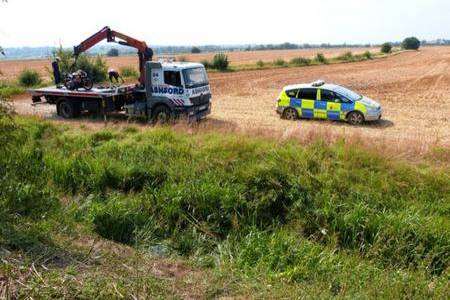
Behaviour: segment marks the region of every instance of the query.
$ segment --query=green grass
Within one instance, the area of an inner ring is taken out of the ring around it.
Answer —
[[[143,268],[152,261],[146,255],[161,255],[181,261],[203,276],[189,281],[203,297],[239,296],[272,298],[313,297],[444,298],[449,293],[450,213],[450,182],[448,165],[437,166],[425,161],[418,166],[387,158],[364,148],[356,143],[347,144],[342,141],[330,145],[319,139],[304,146],[293,140],[280,143],[261,138],[230,134],[198,133],[189,135],[166,128],[154,128],[146,130],[116,129],[88,131],[58,126],[32,119],[16,119],[17,124],[12,131],[9,121],[3,120],[0,166],[4,174],[0,183],[0,209],[2,229],[1,249],[24,254],[28,262],[35,261],[40,249],[45,248],[47,254],[65,250],[77,263],[94,250],[73,246],[73,241],[89,236],[129,245],[135,250],[130,254],[115,254],[114,260],[102,259],[96,273],[91,266],[83,278],[88,285],[77,285],[75,280],[64,283],[59,279],[74,272],[77,280],[82,276],[81,265],[73,262],[63,269],[38,270],[48,285],[37,285],[40,276],[30,276],[24,284],[35,286],[33,295],[49,296],[49,285],[56,293],[62,289],[72,296],[85,293],[88,297],[117,294],[108,282],[113,282],[121,295],[132,295],[131,287],[153,289],[156,297],[175,296],[185,283],[173,290],[168,283],[157,281],[150,271],[142,283],[138,277],[114,270],[114,266],[134,260],[140,261]],[[0,272],[21,272],[19,267],[2,263]],[[445,160],[445,150],[436,149],[430,155]]]
[[[16,83],[13,83],[4,81],[0,81],[0,97],[7,98],[9,98],[15,95],[17,95],[25,93],[26,89]]]
[[[15,81],[3,80],[0,81],[0,97],[8,99],[14,96],[19,95],[26,93],[27,89],[30,88],[37,88],[47,86],[51,84],[48,82],[43,81],[39,79],[39,80],[34,83],[36,84],[28,85],[24,85],[20,83],[19,84],[19,80]],[[31,73],[34,74],[36,73]],[[30,75],[33,76],[35,75]]]

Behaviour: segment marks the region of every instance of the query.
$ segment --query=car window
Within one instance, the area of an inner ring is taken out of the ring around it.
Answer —
[[[317,94],[317,89],[309,88],[305,89],[301,89],[298,98],[303,99],[312,100],[316,100]]]
[[[335,93],[331,91],[327,90],[321,90],[321,99],[322,101],[335,102],[336,98]]]
[[[287,96],[291,98],[296,98],[298,93],[298,89],[292,89],[294,90],[290,90],[286,91]]]
[[[335,93],[336,99],[340,100],[339,101],[339,102],[344,103],[349,103],[353,102],[351,101],[344,96],[337,93]]]
[[[165,84],[169,84],[168,85],[180,87],[181,85],[181,76],[179,71],[164,71],[164,80]]]

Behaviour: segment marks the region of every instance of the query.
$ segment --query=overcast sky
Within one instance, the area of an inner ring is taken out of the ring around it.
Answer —
[[[450,38],[450,0],[310,0],[306,1],[270,0],[249,1],[239,0],[216,1],[212,0],[167,0],[163,1],[127,0],[119,1],[105,0],[9,0],[5,4],[0,0],[0,45],[5,47],[20,46],[57,46],[60,42],[64,46],[72,46],[107,25],[116,30],[146,41],[150,45],[187,45],[275,43],[289,42],[298,43],[375,43],[387,41],[397,41],[412,35],[422,39]]]

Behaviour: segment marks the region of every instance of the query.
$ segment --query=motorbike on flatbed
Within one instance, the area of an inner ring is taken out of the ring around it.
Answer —
[[[67,74],[64,79],[63,83],[65,87],[69,90],[78,90],[79,88],[83,88],[87,91],[91,90],[93,87],[93,81],[88,75],[85,71],[81,70],[75,71],[77,72]]]

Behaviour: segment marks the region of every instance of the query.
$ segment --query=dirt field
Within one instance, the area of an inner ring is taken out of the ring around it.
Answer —
[[[346,64],[326,65],[303,68],[293,68],[220,74],[210,74],[215,98],[213,117],[224,122],[228,122],[239,127],[271,129],[279,129],[288,134],[303,136],[308,132],[320,131],[330,135],[338,134],[374,137],[391,141],[400,141],[404,145],[425,147],[430,144],[450,145],[450,46],[440,48],[424,48],[419,52],[409,52],[378,60]],[[297,122],[281,121],[274,111],[275,100],[282,86],[302,82],[311,82],[319,78],[347,86],[382,103],[384,111],[383,121],[361,127],[353,127],[339,122],[301,120]]]
[[[369,141],[376,140],[386,141],[380,145],[387,145],[417,152],[425,149],[430,145],[450,146],[450,47],[423,48],[420,52],[405,52],[388,58],[356,63],[326,65],[298,68],[288,68],[268,70],[225,73],[211,73],[210,77],[213,93],[213,113],[204,124],[205,127],[220,128],[231,130],[254,130],[262,133],[277,134],[282,137],[291,136],[306,139],[319,133],[331,139],[341,136],[356,136]],[[275,101],[283,85],[310,81],[320,79],[344,85],[381,102],[385,112],[382,121],[360,127],[353,127],[341,122],[302,120],[294,122],[281,120],[275,112]],[[54,118],[54,107],[41,107],[31,108],[29,98],[16,100],[16,106],[19,113],[34,113]],[[88,122],[86,119],[77,122]]]
[[[255,63],[259,60],[270,62],[275,60],[281,58],[287,61],[297,56],[308,57],[313,57],[319,52],[328,57],[333,57],[351,50],[355,54],[359,54],[369,50],[374,52],[380,50],[377,48],[338,48],[336,49],[312,49],[290,50],[257,51],[243,52],[231,52],[227,54],[232,65],[242,65]],[[1,69],[0,79],[15,79],[26,68],[37,70],[44,78],[49,78],[49,71],[51,62],[50,59],[41,59],[39,60],[24,60],[0,61],[0,71]],[[127,66],[133,66],[137,68],[138,62],[137,56],[133,55],[132,56],[112,57],[107,57],[106,59],[109,66],[118,70],[122,67]],[[206,54],[190,54],[174,56],[179,58],[182,57],[188,61],[199,62],[206,59],[211,60],[215,53],[208,53]]]

